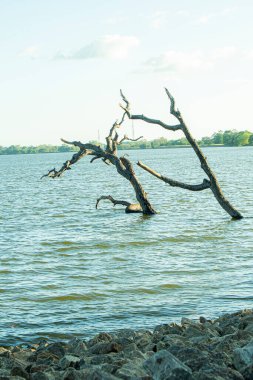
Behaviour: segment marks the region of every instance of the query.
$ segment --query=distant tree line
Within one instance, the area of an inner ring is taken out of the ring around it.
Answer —
[[[215,133],[210,137],[204,137],[197,143],[201,146],[253,146],[253,133],[248,131],[225,130],[227,131],[219,131]],[[168,140],[163,137],[149,141],[144,139],[136,141],[128,141],[119,146],[119,149],[142,149],[174,147],[181,147],[189,145],[189,144],[186,138],[182,138],[175,140]]]
[[[25,154],[46,153],[54,153],[67,152],[75,150],[74,148],[65,144],[64,145],[58,146],[49,145],[29,146],[12,145],[8,147],[4,147],[0,146],[0,154],[10,155],[11,154]]]
[[[253,133],[249,131],[225,130],[227,131],[219,131],[215,133],[210,137],[204,137],[200,140],[198,142],[200,146],[253,146]],[[143,139],[136,141],[127,141],[119,145],[118,149],[124,150],[131,149],[148,149],[182,147],[189,145],[189,144],[186,138],[182,138],[174,140],[168,140],[161,136],[160,138],[152,140],[147,140]],[[8,147],[0,146],[0,155],[21,154],[50,153],[55,153],[75,151],[75,147],[64,144],[60,146],[47,145],[31,146],[26,146],[12,145]],[[90,141],[90,143],[103,146],[104,145],[96,141]]]

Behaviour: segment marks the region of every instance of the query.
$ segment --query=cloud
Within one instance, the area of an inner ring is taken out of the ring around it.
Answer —
[[[35,59],[39,57],[39,48],[36,46],[30,46],[28,47],[27,47],[19,53],[19,56],[25,57],[29,57],[33,59]]]
[[[68,55],[66,55],[60,52],[57,53],[55,58],[60,59],[78,59],[82,60],[99,58],[120,59],[125,59],[129,54],[131,50],[139,45],[139,41],[137,37],[133,36],[111,35],[106,35],[81,48],[81,49]]]
[[[187,73],[202,70],[202,71],[211,69],[220,62],[224,61],[231,58],[237,54],[237,49],[233,47],[223,47],[225,48],[216,49],[209,52],[198,51],[186,52],[182,51],[170,50],[164,53],[159,56],[151,58],[144,63],[144,67],[153,71],[159,72],[164,71],[178,73]]]

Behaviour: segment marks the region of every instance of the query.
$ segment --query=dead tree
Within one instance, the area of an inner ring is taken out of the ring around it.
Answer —
[[[194,150],[200,162],[201,167],[209,179],[205,178],[201,184],[194,185],[182,183],[166,177],[158,173],[154,170],[139,161],[138,165],[149,173],[172,186],[178,187],[192,191],[201,191],[209,188],[213,193],[216,199],[222,208],[234,219],[242,219],[243,217],[230,203],[225,197],[222,191],[215,175],[208,163],[206,158],[198,145],[196,140],[193,138],[186,125],[179,110],[175,108],[175,100],[168,90],[165,88],[166,93],[170,101],[170,113],[176,118],[179,123],[174,125],[169,125],[159,120],[150,118],[143,115],[135,115],[130,113],[130,105],[128,101],[121,91],[121,96],[126,105],[121,105],[129,118],[135,120],[141,120],[148,123],[158,125],[167,130],[174,131],[181,130]]]
[[[73,155],[71,159],[66,161],[58,171],[54,168],[40,178],[46,177],[55,178],[60,177],[65,171],[70,170],[72,165],[79,161],[83,157],[88,155],[92,156],[91,163],[100,158],[104,163],[109,165],[111,164],[115,166],[118,173],[130,182],[135,192],[136,198],[138,202],[137,204],[132,204],[129,202],[113,199],[111,195],[101,197],[97,199],[96,208],[98,207],[100,200],[105,199],[110,200],[114,206],[118,204],[126,206],[125,212],[128,213],[140,212],[147,215],[155,214],[156,212],[148,200],[147,195],[137,177],[130,161],[124,157],[118,157],[117,152],[118,145],[122,144],[123,141],[129,140],[136,141],[143,137],[135,139],[129,139],[126,135],[120,139],[117,130],[123,123],[127,112],[124,113],[120,122],[116,121],[111,128],[109,134],[106,138],[106,145],[104,149],[100,146],[89,143],[82,143],[78,141],[72,141],[72,142],[61,139],[64,143],[72,145],[79,148],[79,151]]]

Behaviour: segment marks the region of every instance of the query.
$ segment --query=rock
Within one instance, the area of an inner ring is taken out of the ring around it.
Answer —
[[[76,338],[74,338],[68,342],[67,347],[66,349],[68,353],[73,354],[79,356],[84,355],[87,350],[87,346],[83,340]]]
[[[237,369],[240,371],[241,371],[246,367],[252,364],[253,360],[253,339],[250,343],[245,346],[244,347],[235,349],[233,353],[233,363],[236,369]]]
[[[123,347],[124,350],[126,346],[127,347],[132,344],[134,344],[134,338],[132,336],[128,337],[123,337],[125,336],[121,337],[115,336],[115,337],[114,341]]]
[[[2,347],[0,347],[0,357],[10,357],[11,355],[11,353],[6,348]]]
[[[175,323],[171,323],[173,324],[164,324],[156,326],[154,330],[153,341],[154,343],[158,342],[161,338],[162,337],[166,335],[170,335],[174,334],[181,335],[183,332],[183,327]]]
[[[143,364],[143,360],[137,359],[130,361],[122,366],[121,368],[116,371],[115,375],[125,380],[139,379],[143,378],[148,379],[152,377],[149,377],[147,369],[144,369]]]
[[[173,355],[169,351],[162,350],[153,355],[153,356],[144,362],[144,368],[147,369],[154,379],[159,380],[189,380],[193,379],[191,369],[179,360]]]
[[[28,365],[30,356],[33,354],[33,351],[29,350],[12,350],[12,357],[17,361],[25,366]]]
[[[57,343],[53,343],[49,344],[46,348],[46,352],[47,351],[51,353],[56,357],[61,358],[65,355],[66,350],[65,349],[65,345],[61,342],[55,342]]]
[[[79,368],[78,367],[80,362],[80,358],[76,356],[70,355],[65,355],[59,362],[59,366],[64,370],[69,367]]]
[[[61,378],[61,379],[66,380],[119,380],[116,377],[99,369],[88,369],[80,370],[78,371],[73,368],[68,368],[64,373]]]
[[[30,380],[29,379],[30,377],[28,373],[25,369],[20,366],[13,366],[11,370],[11,375],[14,376],[18,376],[24,379]]]
[[[37,372],[33,374],[32,373],[31,378],[33,380],[55,380],[55,376],[50,372]]]
[[[98,343],[92,346],[89,351],[93,354],[101,354],[116,353],[121,351],[122,350],[122,346],[115,342],[107,342],[103,343],[102,341],[102,343]]]
[[[85,359],[86,364],[97,365],[105,364],[106,363],[111,364],[115,361],[113,360],[117,360],[117,356],[115,359],[114,356],[115,355],[105,354],[98,354],[100,355],[96,355],[86,358]]]
[[[13,366],[15,362],[14,361],[12,357],[8,357],[4,356],[2,357],[0,357],[0,368],[4,370],[11,370],[11,369]]]
[[[230,368],[219,367],[213,366],[212,368],[200,370],[198,373],[194,374],[194,380],[244,380],[243,376],[238,372]]]
[[[114,337],[111,335],[107,333],[99,333],[92,339],[87,342],[87,344],[88,348],[94,346],[96,344],[104,342],[108,342],[112,341]]]
[[[244,368],[242,372],[243,378],[246,380],[253,380],[253,362],[252,364]]]
[[[245,331],[249,332],[253,334],[253,321],[249,323],[248,323],[245,328]]]
[[[6,377],[7,379],[10,374],[10,371],[9,370],[0,368],[0,380],[4,379]]]
[[[136,336],[138,334],[135,330],[131,329],[119,329],[121,330],[116,330],[115,332],[115,336],[117,339],[128,338],[126,339],[131,339],[133,340]]]
[[[58,363],[60,358],[52,353],[47,351],[41,351],[43,352],[39,352],[37,356],[33,357],[33,361],[36,362],[37,365],[46,365],[51,366]]]
[[[173,351],[173,347],[168,351],[171,353],[179,360],[189,367],[193,371],[199,371],[199,369],[205,365],[209,360],[208,352],[201,350],[196,347],[184,347],[180,349],[176,348]]]
[[[145,331],[135,337],[134,341],[136,345],[141,351],[145,352],[147,347],[151,344],[153,335],[149,330]]]
[[[200,323],[192,321],[186,318],[182,318],[182,325],[184,329],[183,333],[182,335],[188,338],[193,338],[193,343],[199,341],[207,340],[208,338],[212,338],[218,336],[220,336],[219,332],[209,323]],[[194,338],[198,338],[199,339],[194,339]]]
[[[141,351],[136,348],[137,347],[134,343],[133,345],[129,346],[129,348],[124,351],[124,357],[131,360],[136,359],[142,359],[144,361],[147,357],[147,355]]]
[[[243,326],[243,321],[251,318],[253,311],[251,310],[243,310],[238,312],[230,314],[226,314],[217,319],[214,323],[215,325],[219,327],[222,336],[223,335],[232,334]]]
[[[50,366],[49,365],[45,365],[39,364],[40,365],[34,364],[32,365],[31,365],[26,368],[27,372],[31,373],[40,372],[44,372],[50,369]]]

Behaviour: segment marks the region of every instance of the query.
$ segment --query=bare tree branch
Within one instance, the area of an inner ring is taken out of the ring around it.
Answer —
[[[101,197],[97,199],[96,206],[95,206],[97,210],[98,206],[98,205],[101,200],[109,200],[113,203],[113,207],[114,206],[118,204],[121,205],[126,206],[126,207],[131,205],[131,203],[126,201],[118,200],[116,200],[110,195],[106,196],[101,196]]]
[[[124,136],[118,143],[119,146],[121,144],[125,141],[137,141],[143,138],[143,136],[141,136],[135,139],[130,138],[126,135],[124,135]]]
[[[106,144],[107,142],[106,151],[112,154],[116,154],[117,153],[117,149],[119,134],[118,136],[117,129],[121,126],[124,121],[126,113],[125,111],[119,123],[117,120],[116,120],[111,128],[109,132],[109,134],[106,138]]]
[[[127,114],[130,119],[135,120],[140,120],[144,121],[148,123],[159,125],[164,128],[168,130],[176,131],[177,130],[181,130],[181,124],[174,125],[170,125],[165,123],[160,120],[156,119],[153,119],[143,115],[138,115],[130,114],[130,104],[129,102],[124,95],[122,91],[120,91],[121,96],[124,101],[125,101],[127,105],[126,109],[123,105],[120,104],[120,106]]]
[[[200,184],[195,185],[187,184],[186,184],[182,182],[176,181],[170,178],[164,176],[157,172],[141,162],[142,161],[138,161],[137,165],[139,166],[154,176],[160,179],[166,183],[173,187],[179,187],[187,190],[194,191],[201,191],[207,189],[209,189],[211,184],[209,183],[211,182],[206,179],[203,179],[203,182]]]
[[[187,140],[190,144],[195,152],[200,162],[201,167],[208,177],[209,181],[205,179],[201,185],[195,185],[195,191],[197,186],[199,191],[209,187],[213,193],[216,199],[220,205],[232,218],[237,219],[242,219],[243,217],[239,211],[235,209],[225,197],[220,187],[217,179],[214,173],[210,167],[205,156],[204,155],[197,142],[192,136],[181,115],[180,111],[175,109],[175,102],[174,98],[166,87],[165,91],[170,101],[170,113],[179,121],[179,125],[170,126],[159,120],[149,118],[143,115],[134,115],[130,114],[130,105],[128,101],[121,91],[121,96],[126,104],[125,108],[121,104],[121,106],[125,111],[130,119],[137,119],[142,120],[148,123],[159,125],[165,129],[174,131],[178,130],[182,130]],[[177,186],[187,188],[186,186],[188,186],[188,190],[193,190],[193,185],[188,185],[178,182],[169,179],[168,183],[173,187],[172,183],[177,183],[176,187]],[[163,180],[167,177],[165,177],[157,173],[156,177]],[[155,171],[151,169],[150,173],[154,175]]]
[[[60,177],[66,170],[70,170],[71,168],[70,166],[74,164],[78,161],[83,157],[87,155],[87,151],[82,149],[80,149],[79,152],[75,153],[70,160],[65,161],[60,169],[57,171],[55,168],[51,170],[46,174],[41,177],[41,179],[45,177],[49,177],[54,178]]]
[[[180,111],[175,109],[175,102],[174,98],[168,90],[166,87],[165,90],[170,100],[170,113],[177,118],[180,122],[181,124],[181,118],[180,118],[181,116]]]
[[[90,163],[92,163],[96,160],[102,158],[102,156],[94,156],[90,161]]]
[[[125,103],[125,105],[124,107],[121,103],[120,106],[125,112],[129,118],[131,118],[130,111],[130,105],[128,101],[124,95],[122,91],[123,90],[120,90],[120,94],[122,98],[122,99]]]

